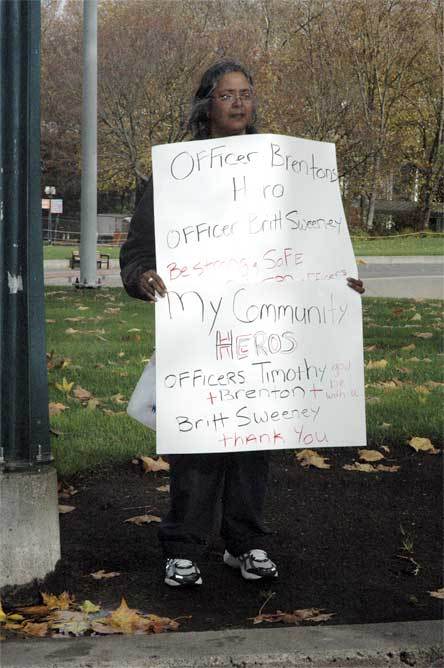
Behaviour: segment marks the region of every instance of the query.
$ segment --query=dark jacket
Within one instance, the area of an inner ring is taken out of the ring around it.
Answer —
[[[139,292],[138,283],[141,274],[149,270],[156,269],[154,218],[153,187],[153,181],[151,176],[143,195],[131,220],[127,239],[122,246],[120,252],[120,265],[122,281],[126,291],[130,296],[145,300],[148,299]]]

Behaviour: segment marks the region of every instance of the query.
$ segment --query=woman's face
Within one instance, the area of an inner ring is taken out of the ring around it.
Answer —
[[[239,72],[231,72],[222,76],[219,80],[212,96],[212,101],[210,109],[210,121],[211,137],[221,137],[235,135],[245,134],[247,126],[252,124],[253,118],[253,92],[247,79],[243,73]]]

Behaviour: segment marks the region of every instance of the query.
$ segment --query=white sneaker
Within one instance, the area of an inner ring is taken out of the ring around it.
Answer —
[[[199,569],[195,563],[189,560],[185,559],[169,558],[166,563],[164,582],[170,586],[187,586],[202,585],[202,578]]]
[[[242,555],[235,557],[226,550],[223,557],[224,563],[233,568],[240,569],[243,578],[249,580],[254,580],[266,578],[274,578],[278,577],[278,571],[276,566],[269,558],[266,552],[262,550],[256,549],[247,552]]]

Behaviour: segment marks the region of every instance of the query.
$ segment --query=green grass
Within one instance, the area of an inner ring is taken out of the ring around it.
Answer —
[[[61,260],[65,259],[68,261],[71,257],[73,251],[79,251],[79,245],[68,246],[62,245],[44,245],[44,260]],[[97,250],[101,252],[109,254],[111,259],[117,259],[119,256],[120,246],[98,246]]]
[[[66,410],[51,418],[52,429],[61,434],[52,438],[53,451],[59,474],[66,475],[82,469],[89,469],[116,461],[124,461],[141,452],[154,453],[154,435],[125,414],[126,403],[119,403],[119,394],[128,399],[153,349],[154,341],[154,311],[152,306],[130,298],[120,289],[103,289],[95,291],[77,291],[70,289],[48,288],[46,292],[47,350],[51,353],[49,375],[50,401],[69,406]],[[365,361],[387,360],[387,366],[382,369],[366,369],[367,419],[368,442],[370,447],[404,443],[413,436],[429,437],[435,446],[443,443],[442,403],[444,386],[432,383],[443,383],[444,359],[442,351],[442,302],[430,300],[418,302],[411,300],[363,298]],[[96,408],[87,408],[71,395],[77,384],[86,389],[101,401]],[[65,379],[75,384],[68,395],[55,386]],[[431,332],[432,338],[422,339],[414,335],[422,332]],[[410,351],[401,349],[412,344],[416,347]],[[71,322],[65,318],[81,318]]]
[[[431,256],[436,255],[444,255],[444,236],[438,235],[432,235],[423,237],[415,236],[396,236],[383,238],[365,239],[355,238],[352,240],[354,251],[357,256],[406,256],[410,255],[414,256],[419,255]]]

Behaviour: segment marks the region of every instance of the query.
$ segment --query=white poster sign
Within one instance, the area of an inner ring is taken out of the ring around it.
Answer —
[[[346,277],[358,275],[340,196],[334,144],[263,134],[163,145],[153,148],[153,162],[157,269],[169,292],[156,306],[157,414],[157,452],[162,453],[207,453],[269,449],[366,445],[361,297],[346,285]]]

